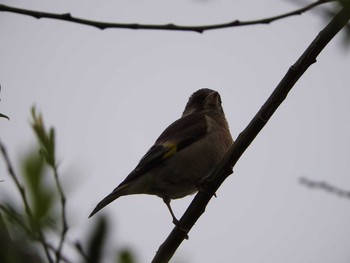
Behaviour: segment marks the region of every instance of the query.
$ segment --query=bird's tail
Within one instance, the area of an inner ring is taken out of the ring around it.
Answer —
[[[116,199],[123,195],[122,191],[120,191],[119,187],[117,188],[102,200],[99,202],[89,216],[89,218],[91,217],[103,208]]]

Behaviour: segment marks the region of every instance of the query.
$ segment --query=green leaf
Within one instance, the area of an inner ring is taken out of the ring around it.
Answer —
[[[38,223],[42,224],[43,226],[47,226],[51,221],[53,217],[50,213],[52,209],[55,196],[54,194],[55,192],[52,188],[46,181],[45,163],[43,157],[39,154],[37,149],[29,153],[22,162],[24,182],[25,183],[24,187],[28,191],[32,206],[34,220]]]
[[[50,128],[48,139],[48,145],[46,146],[48,153],[49,163],[53,168],[55,165],[55,133],[54,128]]]
[[[26,215],[22,213],[23,211],[15,207],[14,203],[5,202],[4,205],[1,205],[1,210],[3,214],[8,220],[9,223],[10,221],[9,228],[9,229],[18,231],[19,229],[21,233],[25,233],[26,236],[32,237],[35,235],[30,231],[32,230],[28,227],[28,223],[26,220]]]
[[[35,107],[32,107],[31,114],[32,112],[32,127],[37,136],[38,139],[41,146],[41,152],[50,166],[53,167],[55,166],[55,133],[53,128],[50,128],[48,133],[45,128],[41,114],[37,114],[36,111]]]
[[[121,250],[118,254],[117,259],[117,263],[135,263],[135,260],[132,252],[130,252],[132,251],[128,249],[125,249]]]
[[[37,263],[44,262],[40,257],[38,252],[34,246],[32,245],[33,243],[23,232],[18,230],[15,226],[19,221],[23,220],[23,217],[19,217],[18,214],[12,206],[9,204],[5,206],[1,206],[0,219],[0,242],[1,246],[0,253],[0,262],[13,263],[21,262],[32,263]],[[2,214],[6,215],[8,219],[6,225],[3,219]],[[13,238],[14,236],[13,241],[9,233],[10,227]],[[16,220],[15,222],[12,220]]]

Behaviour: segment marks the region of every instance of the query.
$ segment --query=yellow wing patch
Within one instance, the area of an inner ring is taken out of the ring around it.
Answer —
[[[167,148],[167,152],[163,155],[162,159],[167,159],[174,155],[177,151],[177,144],[173,143],[164,143],[163,145]]]

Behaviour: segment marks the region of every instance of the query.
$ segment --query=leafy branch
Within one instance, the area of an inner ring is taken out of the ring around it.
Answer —
[[[2,201],[0,204],[0,242],[3,246],[0,250],[0,262],[33,262],[37,263],[42,262],[40,252],[33,249],[33,241],[38,242],[44,249],[47,260],[45,262],[54,263],[67,263],[76,262],[76,260],[72,260],[64,254],[64,245],[69,246],[77,251],[83,262],[90,263],[101,263],[104,256],[103,251],[107,245],[106,242],[110,226],[105,217],[99,217],[94,227],[89,227],[89,236],[85,239],[84,245],[78,240],[73,242],[68,239],[68,226],[66,216],[66,198],[59,178],[57,161],[55,154],[56,150],[55,145],[55,133],[53,128],[46,129],[43,120],[42,115],[37,113],[34,107],[32,110],[32,127],[40,145],[40,150],[29,154],[23,162],[23,178],[25,179],[22,184],[16,174],[5,147],[0,140],[0,152],[4,158],[7,169],[21,195],[21,199],[24,204],[25,212],[17,209],[15,205],[10,202]],[[58,193],[59,201],[61,209],[60,214],[60,223],[61,229],[55,232],[58,236],[59,240],[58,244],[49,242],[46,238],[50,235],[47,230],[51,230],[47,226],[53,226],[57,218],[54,207],[53,198],[53,193]],[[132,263],[134,260],[131,251],[127,250],[120,250],[117,254],[120,263]],[[55,188],[45,184],[45,167],[49,167],[53,172]],[[3,219],[2,213],[8,218],[9,230]],[[11,233],[20,241],[12,240],[9,233]],[[123,258],[126,254],[128,257]]]
[[[237,139],[227,153],[225,157],[210,177],[214,178],[204,186],[202,191],[199,191],[179,222],[179,227],[175,227],[160,247],[151,263],[163,263],[169,261],[179,246],[186,237],[188,232],[204,212],[206,206],[211,199],[213,195],[228,176],[232,173],[232,169],[238,160],[254,139],[266,124],[270,118],[284,100],[289,92],[297,81],[316,60],[317,57],[324,48],[341,29],[347,24],[350,19],[350,6],[345,6],[329,23],[317,36],[297,61],[290,68],[268,99],[245,129],[239,135]]]
[[[62,256],[62,249],[68,228],[65,209],[65,196],[59,179],[55,155],[55,136],[54,129],[50,128],[48,133],[45,127],[41,115],[36,113],[34,106],[32,109],[32,116],[33,120],[32,127],[36,134],[41,147],[40,148],[40,152],[46,161],[48,165],[52,168],[56,185],[61,201],[61,208],[62,230],[60,236],[60,240],[57,248],[47,242],[43,230],[43,226],[40,221],[40,219],[45,212],[39,213],[33,213],[33,212],[29,204],[24,186],[20,183],[11,163],[4,145],[0,141],[0,148],[9,172],[15,183],[21,195],[30,224],[34,226],[34,232],[37,232],[38,238],[34,235],[32,237],[40,242],[44,248],[47,259],[50,263],[56,262],[57,263],[61,261],[67,262],[67,259]],[[29,180],[29,184],[34,196],[36,207],[42,207],[43,203],[41,199],[47,199],[50,197],[45,194],[43,189],[39,189],[40,174],[42,170],[42,163],[33,164],[37,161],[30,160],[27,168],[31,170],[33,174]],[[20,218],[20,216],[14,216],[14,212],[1,205],[2,211],[6,211],[6,214],[12,214],[12,218],[16,218],[16,224],[30,234],[32,230],[26,226],[24,222]],[[55,255],[55,262],[51,256],[50,251],[54,251]],[[45,206],[48,210],[47,202]]]
[[[32,116],[33,120],[32,127],[36,134],[41,146],[41,152],[50,167],[52,168],[56,185],[59,195],[61,203],[61,213],[62,227],[60,241],[58,247],[56,251],[56,263],[60,262],[62,249],[68,228],[66,217],[66,199],[59,179],[58,172],[55,155],[55,133],[53,127],[48,131],[46,131],[42,118],[42,116],[37,114],[35,109],[33,106],[32,111]]]
[[[28,217],[30,222],[34,227],[35,232],[37,232],[38,236],[38,238],[44,249],[47,259],[49,263],[53,263],[54,262],[49,252],[49,248],[47,244],[46,239],[43,233],[41,226],[35,218],[32,211],[28,201],[27,198],[25,189],[20,182],[14,170],[11,162],[9,158],[5,147],[0,140],[0,150],[2,154],[9,173],[21,195],[22,201],[24,204],[26,213]]]
[[[275,16],[255,20],[245,21],[235,20],[230,22],[218,24],[198,26],[182,26],[174,24],[166,24],[162,25],[152,24],[123,23],[115,23],[96,21],[75,17],[69,13],[59,14],[36,11],[18,8],[0,4],[0,11],[13,13],[30,16],[39,19],[46,18],[70,22],[95,27],[102,30],[110,28],[136,29],[151,30],[159,30],[182,31],[190,31],[200,33],[210,30],[244,26],[260,24],[268,24],[275,21],[289,17],[302,14],[320,5],[331,2],[335,2],[338,0],[319,0],[302,8],[286,13]]]

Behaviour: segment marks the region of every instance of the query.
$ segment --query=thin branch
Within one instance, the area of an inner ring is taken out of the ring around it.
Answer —
[[[18,219],[20,218],[11,216],[12,212],[9,208],[5,206],[0,204],[0,223],[1,225],[2,217],[1,211],[2,211],[10,217],[11,217],[12,222],[11,220],[12,225],[14,223],[17,225],[22,228],[22,230],[26,232],[28,236],[35,241],[41,243],[42,241],[32,233],[31,229],[28,228],[25,223]],[[63,255],[62,256],[62,252],[55,248],[53,245],[48,242],[46,242],[46,245],[50,251],[51,251],[55,254],[59,253],[60,254],[60,258],[63,262],[67,263],[71,263],[71,262],[68,258]],[[10,242],[11,240],[8,235],[8,237],[6,237]],[[6,232],[5,235],[7,232],[6,230]]]
[[[19,219],[20,215],[19,216],[16,212],[16,216],[12,216],[15,212],[9,206],[7,207],[1,204],[0,205],[0,211],[3,211],[10,219],[11,217],[11,221],[10,221],[12,225],[16,224],[18,226],[29,236],[33,239],[39,240],[37,239],[39,238],[35,238],[35,234],[33,232],[25,223],[25,222]]]
[[[183,31],[190,31],[200,33],[210,30],[243,26],[261,24],[268,24],[274,21],[286,18],[292,16],[299,15],[310,10],[315,7],[323,4],[331,2],[335,2],[337,0],[319,0],[315,2],[304,7],[290,12],[275,16],[256,20],[246,21],[235,20],[231,22],[226,23],[209,25],[199,26],[183,26],[172,24],[157,25],[157,24],[118,23],[114,23],[97,21],[74,17],[69,13],[62,14],[58,14],[36,11],[18,8],[13,7],[4,5],[0,5],[0,11],[7,12],[15,13],[24,15],[31,16],[38,19],[46,18],[65,21],[95,27],[102,30],[109,28],[140,29],[147,30],[160,30]]]
[[[66,263],[71,263],[73,262],[69,260],[66,256],[62,255],[62,252],[55,248],[55,246],[49,243],[46,243],[46,244],[51,251],[57,255],[59,252],[60,257],[60,261],[61,260]]]
[[[319,189],[323,190],[330,193],[340,197],[346,198],[350,198],[350,191],[348,190],[344,190],[338,187],[332,185],[326,182],[320,181],[314,181],[304,177],[301,177],[300,179],[300,183],[310,188]]]
[[[54,172],[54,176],[57,188],[59,193],[61,204],[61,218],[63,226],[62,227],[61,235],[59,244],[58,248],[56,252],[56,262],[59,263],[62,256],[62,250],[68,228],[68,226],[66,216],[66,205],[65,207],[66,202],[66,198],[63,191],[59,178],[58,174],[57,165],[54,165],[52,168]]]
[[[84,251],[84,250],[80,242],[78,241],[75,243],[75,247],[79,253],[85,261],[86,262],[90,262],[89,258]]]
[[[3,217],[1,210],[2,209],[2,205],[0,205],[0,239],[2,242],[6,242],[6,244],[11,244],[12,242],[9,232],[7,228],[4,220]]]
[[[318,35],[296,62],[288,71],[265,103],[245,129],[240,134],[235,142],[229,150],[224,159],[212,174],[213,179],[204,186],[203,190],[198,193],[182,217],[179,223],[180,227],[175,227],[159,249],[153,259],[152,263],[161,263],[168,262],[187,235],[185,229],[189,231],[193,226],[204,211],[207,204],[223,182],[232,172],[233,167],[244,152],[265,125],[270,118],[284,100],[289,92],[297,81],[313,63],[315,63],[317,57],[324,48],[339,31],[346,25],[350,18],[350,8],[344,7]]]
[[[16,247],[16,243],[14,243],[11,239],[3,219],[1,211],[0,212],[0,219],[1,240],[2,242],[6,242],[5,247],[6,248],[2,247],[2,249],[8,249],[9,245],[12,247]],[[34,241],[38,241],[40,244],[42,241],[32,235],[32,231],[20,220],[18,220],[18,218],[11,217],[11,220],[15,220],[15,223],[23,229]],[[0,209],[4,212],[9,216],[11,216],[11,211],[6,207],[0,204]],[[49,243],[46,243],[47,248],[55,253],[55,248]],[[62,258],[63,262],[68,263],[72,263],[64,256],[62,256]],[[21,251],[16,251],[16,253],[23,253],[23,251],[19,250]]]
[[[35,225],[35,228],[38,233],[40,243],[41,243],[44,249],[47,258],[49,262],[49,263],[53,263],[53,261],[49,252],[49,249],[44,235],[39,224],[36,223],[34,218],[26,196],[25,190],[24,188],[19,181],[18,178],[15,173],[13,167],[11,163],[4,145],[3,145],[0,140],[0,150],[2,154],[9,173],[11,177],[14,181],[18,190],[19,190],[22,200],[24,204],[26,213],[31,222]]]

